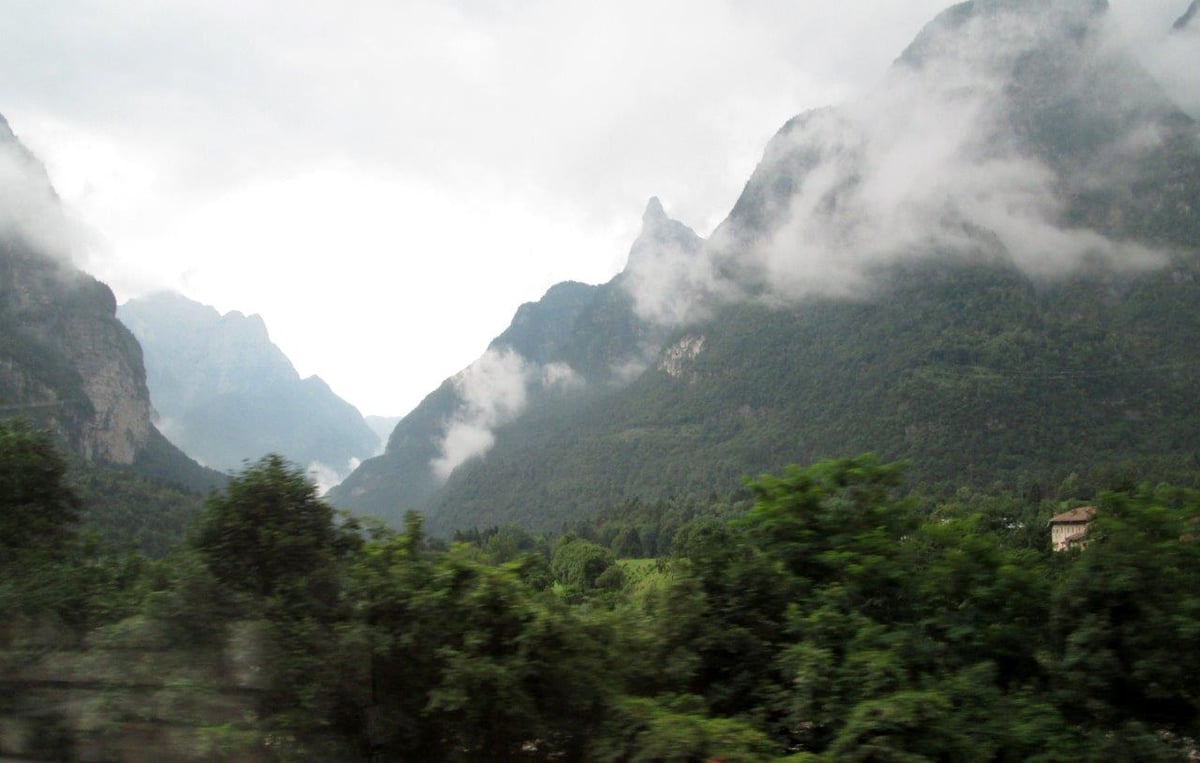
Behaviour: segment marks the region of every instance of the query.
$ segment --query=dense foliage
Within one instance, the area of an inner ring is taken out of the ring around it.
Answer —
[[[36,544],[5,534],[7,560],[18,546],[68,551],[44,556],[42,578],[96,578],[85,590],[81,631],[107,623],[156,621],[177,649],[219,642],[247,622],[258,622],[270,651],[259,718],[237,720],[241,744],[287,759],[643,761],[844,761],[1188,760],[1200,730],[1200,662],[1192,647],[1200,630],[1200,493],[1145,484],[1103,494],[1084,549],[1051,553],[1044,521],[1072,502],[961,494],[948,501],[919,500],[904,492],[905,469],[867,457],[822,462],[753,480],[747,510],[731,518],[698,506],[694,518],[671,531],[670,553],[656,560],[625,556],[646,551],[638,523],[681,513],[677,505],[631,504],[615,510],[604,527],[582,526],[553,540],[508,526],[466,533],[450,546],[428,539],[416,514],[400,533],[335,515],[296,468],[273,456],[252,465],[209,501],[189,541],[164,562],[115,562],[99,577],[88,551],[70,539],[72,498],[37,434],[15,429],[4,434],[4,468],[44,485],[4,511],[10,518],[43,506],[49,525]],[[22,606],[67,611],[48,594]],[[12,596],[8,564],[0,594]]]
[[[106,542],[115,546],[130,546],[153,558],[163,558],[186,537],[189,526],[199,517],[204,501],[203,495],[179,484],[148,478],[127,468],[75,461],[69,471],[69,478],[83,504],[82,523],[84,528],[94,532]]]
[[[139,555],[105,546],[93,534],[80,531],[81,501],[67,479],[67,462],[47,433],[34,430],[22,422],[0,421],[0,613],[11,622],[12,618],[47,614],[81,630],[110,619],[131,614],[142,593],[135,591],[150,563]]]

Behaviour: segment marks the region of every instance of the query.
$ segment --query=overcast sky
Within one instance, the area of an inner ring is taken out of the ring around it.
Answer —
[[[273,337],[304,375],[316,373],[364,413],[403,415],[447,377],[469,364],[506,325],[517,307],[561,280],[605,282],[622,267],[648,197],[658,195],[669,213],[705,235],[727,214],[771,135],[794,113],[844,100],[869,87],[946,0],[608,0],[604,2],[485,0],[356,0],[329,2],[230,0],[0,0],[6,32],[0,52],[0,109],[20,138],[43,159],[64,201],[88,233],[78,252],[81,266],[112,286],[121,300],[168,287],[222,310],[262,314]],[[1155,41],[1187,7],[1187,0],[1112,0],[1114,17],[1139,46]]]

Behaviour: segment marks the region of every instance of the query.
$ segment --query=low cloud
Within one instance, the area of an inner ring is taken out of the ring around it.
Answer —
[[[711,260],[703,256],[704,241],[689,228],[667,217],[658,199],[652,199],[644,215],[642,232],[632,246],[621,284],[632,298],[635,312],[644,319],[656,325],[673,327],[699,319],[698,310],[703,303],[702,297],[716,290],[717,282]]]
[[[1196,73],[1197,63],[1200,59],[1200,14],[1192,17],[1185,27],[1173,31],[1157,44],[1148,47],[1145,59],[1147,66],[1171,97],[1194,118],[1200,119],[1200,78]]]
[[[444,480],[460,465],[470,459],[485,454],[495,442],[494,430],[513,420],[525,410],[532,395],[547,391],[567,391],[581,388],[586,382],[566,363],[537,364],[528,362],[523,356],[510,348],[489,350],[452,380],[459,399],[458,408],[447,423],[440,447],[440,455],[429,464],[435,475]]]
[[[1098,71],[1078,72],[1069,57],[1060,72],[1052,61],[1039,77],[1104,77],[1119,51],[1104,20],[1090,18],[1090,0],[1065,0],[1017,14],[980,3],[972,20],[954,28],[930,28],[873,92],[844,106],[812,112],[795,119],[772,141],[747,191],[747,205],[716,230],[701,253],[683,252],[669,239],[655,253],[643,253],[628,285],[641,318],[673,326],[702,313],[703,304],[749,298],[788,303],[814,295],[849,297],[864,293],[871,273],[888,264],[935,255],[1007,259],[1035,279],[1058,278],[1092,262],[1131,270],[1161,264],[1164,255],[1139,244],[1118,240],[1081,225],[1066,224],[1068,190],[1119,184],[1116,174],[1162,142],[1153,122],[1138,112],[1154,95],[1136,91],[1144,82],[1136,73],[1110,82],[1131,105],[1128,132],[1081,167],[1058,168],[1030,152],[1014,124],[1012,110],[1029,110],[1031,95],[1013,87],[1013,71],[1032,48],[1067,52],[1076,44]],[[1090,23],[1095,33],[1079,44],[1068,30]],[[1021,88],[1079,85],[1021,79]]]
[[[1197,75],[1196,63],[1200,58],[1200,15],[1196,12],[1200,4],[1186,0],[1139,0],[1132,2],[1114,2],[1110,12],[1120,21],[1118,31],[1121,38],[1174,101],[1194,118],[1200,118],[1200,79]]]
[[[61,262],[68,262],[76,250],[81,231],[65,214],[43,168],[8,132],[6,125],[0,120],[0,235],[17,240],[34,250]]]
[[[638,378],[650,366],[647,357],[650,353],[644,351],[643,355],[626,358],[613,365],[610,369],[611,374],[616,384],[626,384]]]
[[[308,466],[306,470],[307,475],[312,482],[316,485],[319,495],[323,496],[344,478],[337,470],[330,466],[319,461],[312,461]]]
[[[560,362],[555,362],[541,366],[540,380],[543,388],[564,391],[579,389],[585,385],[585,380],[568,364]]]
[[[309,463],[306,472],[310,480],[316,485],[319,495],[323,496],[342,481],[360,465],[360,459],[351,457],[343,469],[337,468],[316,460]]]

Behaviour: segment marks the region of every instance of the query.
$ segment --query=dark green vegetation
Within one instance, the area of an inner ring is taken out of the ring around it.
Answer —
[[[149,627],[180,649],[220,642],[249,619],[265,634],[267,667],[254,716],[219,720],[226,756],[238,750],[256,760],[334,759],[504,761],[847,761],[1188,760],[1200,730],[1200,662],[1193,648],[1200,619],[1200,492],[1145,484],[1102,495],[1086,549],[1056,554],[1049,551],[1045,519],[1068,504],[963,494],[945,503],[904,496],[904,469],[867,457],[828,461],[751,481],[744,513],[726,520],[713,515],[736,508],[631,503],[552,541],[511,527],[471,533],[448,548],[427,538],[415,514],[400,533],[337,518],[299,471],[274,456],[261,460],[209,501],[188,542],[161,563],[97,552],[74,533],[78,500],[63,481],[63,462],[43,435],[7,425],[0,429],[0,478],[6,486],[4,516],[24,529],[3,535],[0,605],[7,614],[63,618],[80,634],[107,624],[110,635]],[[617,559],[653,524],[671,529],[671,552],[656,559]]]
[[[164,480],[148,479],[126,468],[73,462],[68,471],[69,479],[83,505],[82,526],[115,547],[133,547],[153,558],[161,558],[185,538],[188,528],[200,514],[207,491]],[[215,490],[223,481],[210,487]]]
[[[139,555],[103,545],[93,534],[80,532],[80,519],[86,509],[67,479],[67,462],[49,435],[19,422],[0,422],[0,611],[8,619],[48,612],[78,631],[131,613],[131,588],[143,568],[151,564]]]
[[[652,499],[732,491],[742,474],[849,452],[875,450],[888,459],[911,459],[915,480],[951,491],[962,485],[1050,491],[1072,471],[1100,484],[1119,476],[1190,481],[1196,463],[1194,433],[1200,425],[1195,402],[1200,383],[1200,272],[1190,263],[1138,278],[1085,278],[1043,290],[1018,273],[994,268],[928,264],[897,272],[888,298],[858,302],[822,301],[789,312],[742,306],[686,333],[705,337],[703,350],[676,375],[652,369],[626,388],[540,408],[498,432],[497,446],[485,459],[458,471],[429,510],[431,525],[442,530],[470,524],[515,523],[544,530],[634,497]]]
[[[446,423],[463,402],[452,382],[448,379],[396,425],[387,441],[386,455],[366,461],[330,494],[336,504],[398,525],[404,511],[421,508],[439,488],[441,483],[429,465],[439,456],[439,440],[444,434]],[[609,289],[568,282],[553,286],[539,302],[522,305],[517,311],[510,327],[491,343],[490,349],[515,351],[537,362],[552,361],[555,350],[578,335],[590,335],[584,328],[594,321],[596,304],[604,302]]]
[[[131,330],[144,351],[148,389],[163,432],[184,451],[215,469],[233,470],[266,452],[277,452],[305,466],[318,462],[341,477],[350,472],[350,463],[376,455],[380,442],[355,408],[337,396],[318,376],[302,379],[282,351],[271,342],[262,318],[233,312],[222,316],[214,309],[173,293],[160,293],[128,301],[117,309],[118,318]]]

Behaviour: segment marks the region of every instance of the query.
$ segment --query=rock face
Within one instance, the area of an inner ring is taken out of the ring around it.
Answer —
[[[354,407],[337,396],[318,376],[302,379],[286,356],[270,339],[263,318],[234,311],[221,316],[215,309],[177,294],[163,293],[132,300],[118,308],[118,316],[133,332],[144,349],[148,383],[159,427],[176,446],[215,469],[236,470],[247,460],[254,460],[272,452],[316,471],[319,481],[336,482],[349,473],[355,464],[378,453],[379,439]]]
[[[20,415],[50,423],[85,460],[128,465],[149,442],[151,425],[148,395],[142,372],[140,349],[130,333],[115,320],[115,301],[109,288],[89,277],[40,257],[12,240],[0,244],[0,313],[6,335],[0,363],[0,390],[6,415]]]
[[[20,415],[54,428],[75,453],[89,461],[130,465],[150,442],[152,428],[140,348],[131,334],[115,319],[115,302],[111,289],[72,266],[67,259],[70,225],[62,213],[44,170],[0,120],[0,271],[0,415]]]

